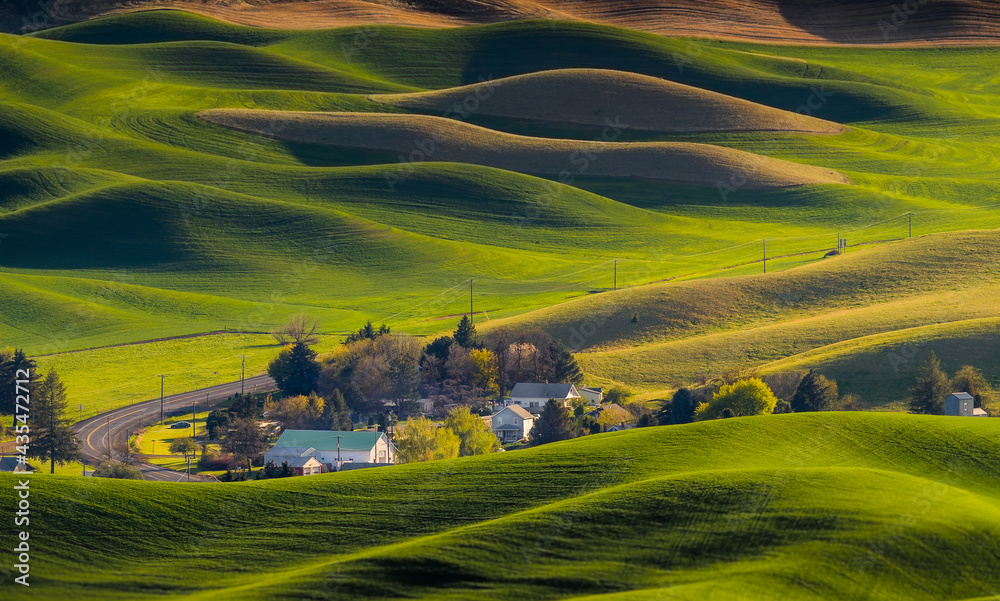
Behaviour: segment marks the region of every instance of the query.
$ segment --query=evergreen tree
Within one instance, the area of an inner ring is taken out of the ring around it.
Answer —
[[[550,345],[550,353],[553,361],[551,382],[561,383],[580,384],[583,380],[583,374],[578,365],[574,356],[566,346],[557,341],[553,341]]]
[[[670,405],[671,409],[669,423],[674,424],[681,424],[692,423],[694,420],[695,401],[689,389],[685,388],[680,388],[673,396]]]
[[[289,349],[282,350],[278,357],[268,365],[268,373],[275,381],[279,389],[287,396],[308,395],[315,389],[320,371],[320,366],[315,358],[317,354],[304,343],[297,343]]]
[[[456,344],[465,348],[471,348],[475,346],[477,334],[475,328],[467,314],[461,320],[453,334],[453,339]]]
[[[260,417],[260,410],[256,398],[249,394],[241,394],[237,393],[234,397],[232,402],[229,407],[229,412],[233,417],[241,419],[250,419]]]
[[[53,368],[37,386],[31,401],[32,438],[28,456],[39,459],[50,461],[50,473],[54,473],[54,467],[57,462],[61,465],[71,461],[82,459],[79,442],[70,425],[72,421],[65,417],[67,402],[66,391],[56,372]]]
[[[917,379],[917,384],[911,391],[911,397],[909,408],[911,413],[931,414],[940,415],[944,414],[944,401],[950,391],[950,384],[947,374],[940,368],[940,362],[932,350],[927,359],[921,366]]]
[[[326,400],[324,411],[324,422],[328,425],[329,429],[336,431],[352,431],[354,426],[349,409],[343,395],[339,389],[335,389]]]
[[[835,409],[839,398],[839,394],[836,382],[828,379],[814,370],[810,370],[799,383],[791,401],[791,411],[798,413],[803,412],[826,411]]]
[[[563,402],[555,399],[549,399],[544,406],[529,435],[531,442],[537,444],[544,444],[573,438],[575,434],[571,417]]]
[[[27,386],[30,390],[34,390],[35,383],[40,379],[35,362],[27,357],[22,349],[13,351],[9,350],[0,350],[0,415],[16,415],[16,398],[18,394],[16,386],[18,380],[23,380],[23,373],[19,374],[19,370],[26,370],[29,375],[29,382]]]

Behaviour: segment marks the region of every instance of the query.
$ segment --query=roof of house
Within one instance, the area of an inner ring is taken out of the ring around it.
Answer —
[[[973,411],[973,415],[976,416],[988,416],[987,412],[981,408],[974,408]]]
[[[25,472],[30,471],[34,471],[34,468],[28,464],[20,464],[17,457],[0,457],[0,472],[11,472],[20,471]]]
[[[961,400],[973,400],[974,398],[973,396],[965,392],[954,392],[948,396],[953,396]]]
[[[290,466],[296,468],[300,468],[305,466],[311,462],[314,462],[318,465],[322,465],[320,461],[313,456],[309,456],[305,457],[297,457],[291,458],[286,460]]]
[[[584,390],[593,392],[602,393],[603,389],[599,387],[585,387],[580,389],[581,391]]]
[[[512,390],[510,394],[510,398],[523,398],[562,399],[580,396],[573,384],[525,383],[517,383]]]
[[[272,448],[312,448],[318,451],[329,451],[338,449],[338,435],[340,439],[339,449],[346,451],[367,451],[372,449],[383,434],[379,432],[367,431],[352,431],[294,430],[285,430]]]
[[[524,419],[533,419],[534,416],[527,410],[519,405],[507,405],[495,413],[494,416],[506,410],[508,410],[512,412],[518,416]]]

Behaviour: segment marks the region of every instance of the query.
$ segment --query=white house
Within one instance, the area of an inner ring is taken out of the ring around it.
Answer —
[[[571,400],[580,398],[581,396],[573,384],[523,383],[517,383],[512,390],[506,405],[517,405],[535,414],[539,413],[549,399],[561,400],[564,404],[568,404]]]
[[[345,464],[356,466],[360,464],[391,464],[395,462],[395,447],[387,438],[384,433],[369,431],[352,431],[285,430],[271,449],[265,453],[265,462],[273,460],[279,467],[284,460],[295,466],[302,457],[315,457],[321,464],[324,472],[337,471]]]
[[[579,389],[580,396],[588,400],[591,405],[600,405],[603,401],[604,392],[602,388],[588,387],[583,387]]]
[[[945,415],[952,416],[963,416],[984,417],[988,416],[987,412],[983,409],[974,407],[974,397],[966,392],[956,392],[949,395],[945,400]]]
[[[516,442],[525,439],[533,426],[534,418],[531,413],[519,405],[508,405],[498,410],[491,418],[491,427],[501,443]]]

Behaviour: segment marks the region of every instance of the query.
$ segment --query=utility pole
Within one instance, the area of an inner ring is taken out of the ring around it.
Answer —
[[[908,218],[908,237],[912,238],[912,219],[913,213],[911,212],[907,214]]]
[[[164,380],[166,376],[165,374],[158,375],[161,379],[161,395],[160,402],[161,400],[160,411],[160,422],[162,425],[164,418],[164,414],[163,416],[164,408]]]
[[[110,416],[106,416],[107,422],[107,447],[108,459],[110,460],[112,459],[111,448],[111,435]]]
[[[767,273],[766,262],[767,255],[766,254],[766,238],[762,240],[763,246],[763,271],[765,275]]]
[[[470,278],[469,282],[470,284],[470,310],[469,314],[470,320],[470,325],[474,325],[474,312],[473,289],[473,284],[475,280]]]
[[[341,471],[342,467],[340,444],[341,435],[337,435],[337,450],[338,454],[337,461],[337,472]]]
[[[241,395],[243,395],[245,391],[244,392],[245,384],[245,354],[243,354],[241,362]]]
[[[614,275],[613,290],[617,291],[617,267],[618,259],[614,259]]]

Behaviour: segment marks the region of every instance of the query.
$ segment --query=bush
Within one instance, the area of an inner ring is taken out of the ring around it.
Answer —
[[[235,460],[232,455],[224,454],[210,450],[199,460],[198,465],[201,470],[210,471],[215,471],[224,469],[229,470],[235,468]]]
[[[117,479],[122,479],[145,480],[140,470],[134,467],[118,461],[105,461],[98,465],[93,472],[95,477],[99,477]]]

